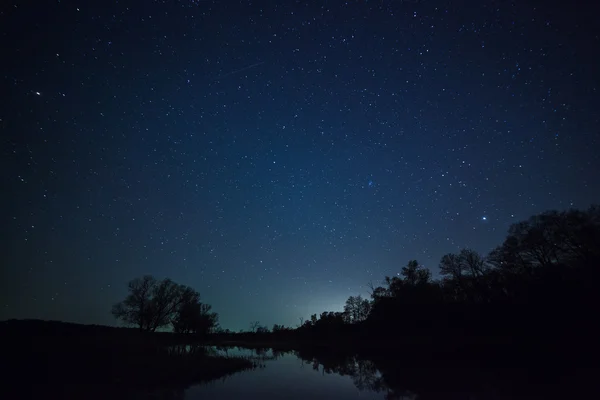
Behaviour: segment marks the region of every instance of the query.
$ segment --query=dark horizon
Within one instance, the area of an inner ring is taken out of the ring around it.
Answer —
[[[468,247],[484,255],[503,242],[510,225],[547,210],[585,209],[600,200],[599,116],[600,61],[595,55],[600,43],[591,4],[562,9],[549,2],[522,2],[508,6],[489,1],[468,1],[460,8],[440,2],[290,4],[177,1],[167,4],[129,0],[113,4],[66,1],[46,5],[24,1],[0,9],[0,44],[4,50],[1,70],[0,145],[1,219],[0,320],[30,318],[116,326],[110,307],[125,297],[129,280],[147,273],[194,287],[219,315],[222,328],[248,330],[251,320],[294,327],[314,313],[342,310],[348,296],[368,295],[368,282],[379,284],[384,276],[395,276],[413,258],[438,276],[441,256]]]

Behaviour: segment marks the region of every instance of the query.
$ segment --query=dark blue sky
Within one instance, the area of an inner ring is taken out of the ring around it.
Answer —
[[[306,1],[68,1],[9,1],[1,7],[0,122],[1,234],[0,319],[29,317],[91,323],[115,323],[109,309],[126,295],[126,281],[146,273],[195,287],[220,315],[222,326],[233,329],[248,328],[250,321],[296,325],[300,317],[327,310],[340,310],[347,296],[367,292],[366,284],[396,273],[412,258],[435,271],[441,255],[467,246],[484,253],[502,242],[509,224],[548,209],[584,208],[600,199],[599,114],[600,38],[592,7],[572,1],[566,9],[545,1]]]

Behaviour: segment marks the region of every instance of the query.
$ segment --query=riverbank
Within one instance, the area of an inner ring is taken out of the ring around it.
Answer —
[[[538,392],[564,394],[565,390],[588,391],[596,373],[584,363],[571,363],[530,350],[526,358],[521,347],[509,348],[508,338],[489,336],[480,344],[472,337],[463,337],[461,342],[470,342],[469,351],[448,350],[449,357],[440,357],[439,348],[451,348],[447,343],[425,336],[397,337],[395,341],[361,341],[351,337],[321,337],[291,332],[284,334],[241,334],[214,336],[208,340],[184,342],[185,336],[166,333],[149,334],[133,329],[71,324],[42,321],[0,321],[0,336],[4,339],[0,347],[3,357],[3,375],[5,384],[0,390],[1,398],[43,398],[140,399],[145,398],[182,400],[188,387],[200,383],[213,381],[256,367],[258,359],[274,361],[289,354],[300,359],[322,373],[349,375],[358,387],[378,391],[428,393],[432,387],[432,380],[444,393],[477,392],[505,393],[505,398],[517,398],[511,387],[528,398],[537,398]],[[254,357],[229,357],[231,347],[256,349]],[[538,353],[537,360],[530,355]],[[214,352],[211,345],[221,351]]]
[[[309,333],[287,332],[283,334],[273,333],[254,334],[250,333],[219,335],[210,338],[205,344],[218,347],[237,347],[251,349],[265,349],[270,348],[276,351],[298,351],[310,354],[334,354],[357,356],[370,359],[393,359],[411,363],[428,365],[447,362],[455,364],[474,365],[490,368],[520,365],[529,368],[539,368],[540,361],[545,366],[561,369],[569,365],[589,366],[595,362],[598,351],[597,346],[591,346],[592,338],[584,332],[579,334],[579,341],[573,341],[572,336],[550,332],[545,335],[517,335],[503,334],[459,335],[398,335],[394,337],[377,338],[366,335],[313,335]]]
[[[50,321],[5,321],[0,324],[0,335],[3,339],[0,350],[3,355],[3,362],[8,368],[4,373],[6,382],[19,382],[28,381],[37,386],[52,385],[59,383],[111,386],[140,389],[165,388],[179,388],[223,378],[229,375],[256,367],[256,363],[248,358],[219,356],[209,353],[204,346],[182,344],[182,338],[163,335],[146,334],[133,329],[72,324]]]

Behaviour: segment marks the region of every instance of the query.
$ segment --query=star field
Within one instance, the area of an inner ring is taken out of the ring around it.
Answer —
[[[585,208],[600,199],[599,112],[600,35],[590,5],[573,3],[568,10],[548,2],[340,1],[313,2],[229,1],[125,1],[114,2],[82,1],[12,2],[0,8],[1,87],[0,131],[1,227],[0,318],[38,318],[114,325],[109,307],[124,297],[128,280],[148,273],[194,287],[219,315],[223,328],[246,329],[252,320],[295,326],[301,317],[326,310],[340,310],[348,296],[367,292],[366,284],[396,273],[411,258],[436,271],[440,256],[467,246],[485,254],[502,241],[510,224],[548,209]]]

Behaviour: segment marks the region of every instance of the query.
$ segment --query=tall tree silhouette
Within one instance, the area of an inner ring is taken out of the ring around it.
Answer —
[[[471,300],[481,297],[482,285],[483,278],[489,269],[483,257],[473,250],[469,249],[463,249],[457,254],[447,254],[443,256],[440,261],[439,268],[440,274],[443,278],[442,284],[446,295],[449,299],[454,301]]]
[[[366,320],[369,314],[371,306],[368,299],[363,299],[361,295],[356,296],[350,296],[347,300],[344,307],[344,315],[346,322],[351,323],[355,323],[360,322]],[[316,314],[315,317],[316,320]]]
[[[424,285],[428,283],[431,277],[430,271],[420,266],[417,260],[410,260],[406,266],[402,268],[401,275],[404,277],[403,280],[405,284],[412,286]]]
[[[112,314],[126,323],[136,325],[142,330],[153,332],[160,328],[170,325],[175,320],[181,308],[193,303],[199,299],[199,294],[191,288],[177,284],[168,278],[159,281],[149,275],[134,279],[128,283],[129,294],[124,300],[114,305],[112,309]]]

